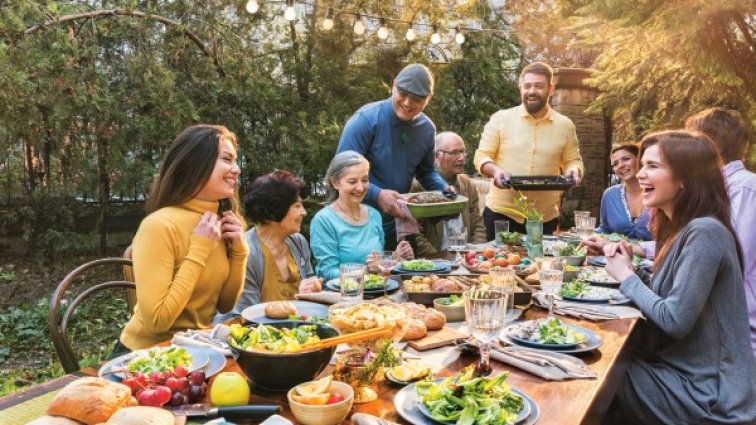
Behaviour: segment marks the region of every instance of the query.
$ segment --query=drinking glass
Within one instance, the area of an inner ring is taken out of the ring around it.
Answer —
[[[372,387],[375,383],[376,377],[378,369],[369,369],[369,352],[365,349],[349,349],[335,354],[334,361],[335,365],[334,374],[334,378],[339,381],[346,383],[354,389],[354,403],[359,404],[367,403],[375,400],[379,397],[377,393]]]
[[[587,239],[595,233],[596,217],[580,217],[579,220],[576,217],[576,232],[579,237],[583,240]]]
[[[365,264],[355,263],[344,263],[339,266],[340,291],[341,293],[342,301],[362,301],[364,292],[364,278],[367,272],[367,267]]]
[[[549,308],[548,316],[553,318],[553,311],[554,299],[561,287],[563,279],[563,270],[541,270],[539,273],[539,278],[541,291],[547,300]]]
[[[449,228],[449,250],[456,251],[456,255],[454,259],[454,262],[461,264],[463,260],[460,254],[460,252],[466,248],[467,244],[467,232],[466,227],[462,226],[458,228]]]
[[[492,371],[489,363],[490,349],[490,343],[498,334],[503,326],[509,296],[504,291],[484,289],[472,289],[463,293],[467,327],[472,337],[479,342],[481,358],[480,362],[476,368],[481,375],[487,375]]]
[[[580,218],[585,217],[590,217],[591,213],[590,211],[585,211],[578,210],[574,211],[574,216],[576,228],[578,226],[578,222]]]
[[[509,231],[509,221],[503,220],[494,221],[495,237],[495,246],[500,247],[506,245],[501,238],[501,234]]]
[[[379,256],[379,265],[381,269],[382,275],[384,279],[384,298],[388,298],[387,292],[388,284],[388,280],[391,272],[393,268],[398,262],[399,258],[397,254],[393,251],[387,251],[377,252],[377,250],[374,254]]]
[[[507,313],[504,322],[506,324],[514,320],[514,306],[515,276],[515,270],[501,267],[492,267],[489,272],[489,282],[492,289],[503,291],[508,295],[507,308]]]

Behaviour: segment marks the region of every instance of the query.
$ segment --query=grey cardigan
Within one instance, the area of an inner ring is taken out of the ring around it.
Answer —
[[[232,310],[224,314],[217,313],[213,323],[221,323],[239,315],[247,307],[260,303],[261,286],[264,280],[265,259],[255,227],[246,232],[246,240],[249,247],[247,262],[244,288],[241,296]],[[311,260],[311,252],[307,241],[304,236],[299,233],[295,233],[286,238],[286,243],[298,267],[300,275],[304,279],[315,275]]]
[[[644,282],[640,276],[632,275],[621,283],[620,290],[631,298],[650,320],[648,335],[632,360],[618,394],[623,410],[644,423],[689,424],[756,424],[756,361],[750,349],[748,323],[742,276],[732,235],[718,220],[706,217],[691,220],[672,244],[666,257],[653,277]]]

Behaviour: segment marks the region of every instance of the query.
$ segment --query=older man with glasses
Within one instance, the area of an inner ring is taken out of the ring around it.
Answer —
[[[468,205],[461,215],[461,222],[456,225],[463,225],[467,231],[467,242],[472,243],[482,243],[486,241],[486,231],[479,207],[479,195],[474,183],[464,172],[467,153],[463,139],[457,134],[453,132],[441,132],[435,138],[435,162],[437,170],[448,184],[457,188],[458,193],[468,198]],[[420,220],[421,232],[417,239],[417,256],[422,257],[434,256],[441,251],[448,250],[447,226],[455,224],[448,220],[430,219]],[[425,190],[416,181],[413,185],[413,192]]]
[[[362,106],[347,122],[339,142],[337,153],[352,150],[362,154],[370,163],[369,181],[370,186],[364,202],[382,211],[383,226],[385,235],[385,250],[396,249],[397,239],[395,218],[401,218],[405,215],[397,202],[401,193],[409,193],[414,177],[429,190],[439,190],[451,189],[434,167],[434,147],[435,125],[423,112],[433,95],[434,80],[429,68],[420,64],[410,64],[400,71],[393,83],[391,98]]]

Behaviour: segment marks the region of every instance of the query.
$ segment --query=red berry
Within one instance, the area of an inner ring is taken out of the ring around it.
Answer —
[[[189,381],[186,377],[179,377],[178,379],[177,377],[177,382],[179,390],[183,392],[186,391],[189,386],[190,382]]]
[[[191,403],[199,402],[204,395],[203,390],[201,386],[192,384],[188,388],[186,396]]]
[[[307,316],[303,314],[300,317],[300,318],[302,321],[306,321],[308,320],[308,316]]]
[[[158,406],[162,406],[171,400],[172,394],[171,390],[165,386],[157,386],[154,391],[154,399]]]
[[[344,396],[338,393],[331,393],[329,399],[328,399],[326,404],[334,404],[342,401],[345,399]]]
[[[142,387],[140,385],[134,377],[127,376],[120,382],[123,384],[127,386],[131,389],[132,393],[132,395],[135,395],[136,391]]]
[[[146,374],[141,374],[141,373],[136,375],[134,379],[136,380],[139,385],[143,388],[148,386],[149,380]]]
[[[162,374],[161,378],[161,382],[164,382],[169,378],[175,377],[172,371],[163,371]]]
[[[205,373],[202,371],[193,371],[189,376],[192,384],[199,385],[201,385],[205,380]]]
[[[179,383],[177,378],[171,377],[170,377],[165,380],[165,386],[166,386],[173,392],[180,392],[182,388],[181,387]]]
[[[185,377],[187,376],[189,372],[187,368],[183,366],[178,366],[174,369],[173,373],[179,378]]]
[[[186,403],[187,401],[186,397],[181,393],[179,392],[174,392],[171,397],[171,398],[168,403],[171,406],[179,406]]]
[[[153,383],[158,383],[162,381],[162,376],[161,372],[155,371],[156,372],[151,372],[149,375],[149,381],[151,381]]]

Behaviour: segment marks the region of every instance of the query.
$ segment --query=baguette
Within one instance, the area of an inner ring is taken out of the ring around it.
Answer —
[[[131,395],[131,389],[127,386],[102,379],[86,377],[72,382],[64,387],[50,402],[47,409],[47,414],[54,416],[63,416],[89,425],[93,425],[105,422],[120,408],[135,405],[136,401]]]

